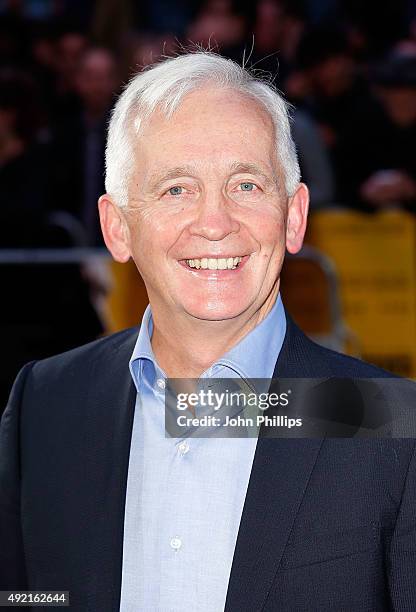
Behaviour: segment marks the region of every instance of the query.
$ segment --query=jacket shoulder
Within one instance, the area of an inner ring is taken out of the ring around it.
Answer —
[[[312,341],[311,342],[315,345],[315,349],[320,352],[320,356],[329,364],[335,376],[353,376],[365,378],[386,378],[397,377],[396,375],[373,364],[360,359],[356,357],[353,357],[319,345]]]
[[[320,345],[309,338],[296,324],[286,312],[287,320],[287,331],[285,340],[286,348],[284,352],[284,360],[288,360],[291,371],[296,371],[303,376],[319,377],[324,376],[368,378],[385,378],[398,377],[392,373],[360,359],[333,350]]]
[[[71,378],[77,373],[85,373],[87,366],[103,360],[109,360],[114,357],[122,355],[125,359],[129,360],[138,334],[139,327],[134,327],[108,335],[86,344],[47,358],[34,362],[32,369],[32,373],[36,378],[45,376],[50,377],[56,377],[62,374]]]

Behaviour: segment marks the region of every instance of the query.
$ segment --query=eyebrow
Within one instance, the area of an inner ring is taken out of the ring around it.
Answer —
[[[235,162],[230,167],[231,174],[236,174],[245,173],[250,174],[261,177],[268,185],[276,183],[276,180],[272,180],[267,174],[265,174],[261,168],[255,164],[251,163]]]
[[[195,169],[188,165],[182,166],[177,166],[170,169],[165,172],[157,173],[151,175],[149,182],[151,190],[155,190],[163,183],[169,180],[177,178],[181,176],[188,176],[195,177]]]
[[[172,179],[175,179],[181,176],[187,176],[196,178],[195,167],[188,165],[174,167],[164,172],[152,174],[149,181],[151,190],[157,189],[161,184]],[[267,185],[276,185],[276,177],[271,178],[257,165],[253,163],[237,162],[233,162],[230,166],[229,171],[231,175],[243,173],[251,174],[255,176],[258,176],[264,180]]]

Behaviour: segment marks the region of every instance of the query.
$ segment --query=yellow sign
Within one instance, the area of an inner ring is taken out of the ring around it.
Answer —
[[[360,213],[339,211],[323,211],[311,216],[307,242],[318,248],[332,259],[338,272],[343,313],[346,322],[359,338],[362,358],[387,369],[411,377],[416,377],[416,268],[415,264],[416,248],[416,222],[411,214],[394,211],[368,215]]]
[[[110,270],[110,274],[112,281],[112,287],[106,301],[106,332],[111,333],[140,324],[145,309],[148,303],[147,293],[142,279],[133,261],[131,260],[125,264],[118,263],[114,261],[109,261]]]

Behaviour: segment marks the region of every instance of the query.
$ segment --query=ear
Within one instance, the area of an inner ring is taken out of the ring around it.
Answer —
[[[129,237],[129,230],[124,216],[121,209],[112,199],[108,194],[104,194],[99,199],[98,204],[101,228],[106,246],[116,261],[123,263],[127,262],[130,258]]]
[[[289,253],[295,254],[300,250],[302,246],[307,224],[307,218],[309,206],[309,192],[307,187],[304,183],[300,183],[295,192],[289,199],[286,232],[286,247]]]

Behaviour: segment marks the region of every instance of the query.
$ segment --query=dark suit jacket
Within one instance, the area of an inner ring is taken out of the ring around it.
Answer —
[[[138,329],[127,330],[53,358],[27,365],[17,377],[0,429],[0,589],[22,588],[70,591],[71,611],[114,612],[120,608],[124,508],[135,393],[128,367]],[[226,612],[354,612],[390,610],[409,612],[416,611],[416,474],[415,443],[413,439],[272,439],[265,437],[258,442],[235,550],[226,603]],[[311,342],[288,317],[287,332],[274,375],[284,377],[330,376],[379,377],[386,374],[370,365],[327,350]]]

